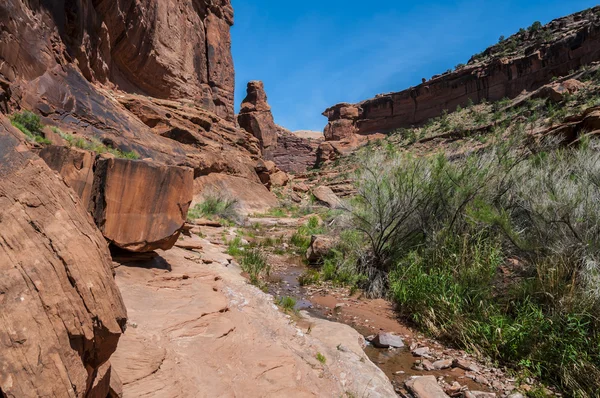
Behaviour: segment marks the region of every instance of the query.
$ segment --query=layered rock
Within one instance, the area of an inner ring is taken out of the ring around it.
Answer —
[[[272,158],[279,168],[286,172],[302,173],[314,167],[317,162],[317,157],[319,145],[323,139],[306,138],[300,137],[294,133],[284,132],[279,136],[277,148],[272,153]]]
[[[11,397],[33,397],[42,396],[65,397],[108,396],[110,383],[107,377],[107,362],[115,349],[126,322],[126,311],[112,274],[111,261],[106,243],[72,190],[17,138],[20,134],[12,128],[6,118],[0,115],[0,271],[0,341],[2,345],[0,365],[0,395]]]
[[[37,78],[58,64],[62,66],[76,62],[87,81],[113,84],[120,89],[165,99],[190,98],[222,117],[234,121],[233,104],[234,76],[229,29],[233,22],[233,10],[228,0],[174,1],[143,0],[111,0],[67,2],[24,2],[9,0],[0,4],[0,58],[4,61],[0,67],[0,73],[10,81],[21,79],[29,81]]]
[[[231,58],[229,29],[234,20],[229,0],[192,0],[176,1],[140,0],[57,2],[24,2],[8,0],[0,4],[0,107],[4,113],[26,108],[41,115],[44,123],[56,126],[83,139],[100,141],[105,145],[125,151],[135,151],[143,158],[165,165],[185,166],[194,169],[194,178],[215,174],[234,175],[256,183],[260,181],[253,167],[261,155],[259,141],[246,131],[237,127],[233,109],[234,73]]]
[[[474,57],[467,65],[452,72],[437,76],[419,85],[397,93],[384,94],[357,104],[338,104],[323,112],[329,121],[324,131],[327,140],[338,141],[355,134],[387,133],[395,129],[417,125],[440,115],[445,110],[451,111],[472,101],[476,103],[484,100],[495,101],[505,98],[513,98],[525,91],[532,91],[548,83],[556,76],[564,76],[584,65],[600,60],[600,6],[586,11],[553,21],[539,30],[531,29],[518,34]]]
[[[263,83],[259,81],[249,81],[247,88],[247,95],[242,103],[240,112],[238,116],[238,122],[240,126],[255,137],[260,143],[261,152],[264,159],[274,161],[278,168],[286,172],[303,172],[315,166],[317,159],[317,150],[321,140],[302,136],[292,133],[284,128],[275,124],[271,109],[268,103]]]
[[[250,133],[259,140],[262,153],[265,159],[272,159],[272,151],[277,147],[278,141],[278,136],[281,128],[275,124],[271,109],[268,103],[263,83],[260,81],[250,81],[247,86],[247,95],[243,101],[241,107],[238,117],[238,122],[241,127]]]

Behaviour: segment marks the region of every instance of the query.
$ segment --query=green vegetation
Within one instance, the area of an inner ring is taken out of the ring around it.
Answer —
[[[312,235],[318,235],[324,233],[324,228],[321,224],[322,222],[318,216],[311,216],[305,225],[301,226],[290,238],[290,243],[295,246],[298,252],[304,254],[310,245]]]
[[[248,273],[251,283],[259,287],[263,286],[262,280],[270,275],[270,266],[267,261],[265,254],[259,248],[251,248],[243,251],[240,266],[244,272]]]
[[[327,364],[326,363],[326,357],[324,355],[319,352],[316,355],[316,359],[323,365]]]
[[[242,245],[242,241],[240,237],[235,237],[235,238],[228,242],[228,248],[226,252],[226,253],[232,256],[236,257],[240,256],[244,253],[245,249],[246,248]]]
[[[73,135],[64,133],[59,129],[55,127],[51,128],[57,133],[67,142],[69,146],[95,152],[99,154],[109,153],[118,158],[135,160],[140,158],[136,151],[123,151],[119,149],[109,147],[104,144],[95,138],[89,139],[81,137],[77,137]]]
[[[354,282],[372,296],[387,296],[396,303],[401,314],[431,335],[520,369],[558,386],[570,396],[593,397],[600,388],[600,272],[600,149],[595,142],[583,141],[579,148],[561,148],[556,141],[547,141],[533,153],[516,144],[524,141],[523,137],[515,134],[514,141],[498,138],[484,151],[450,161],[443,155],[417,158],[405,153],[372,155],[364,159],[357,178],[360,182],[347,229],[359,236],[353,242],[347,238],[341,240],[354,248],[355,255],[348,255],[349,248],[336,251],[322,269],[321,278],[335,280],[343,270],[354,276]],[[347,261],[339,260],[343,251]]]
[[[237,200],[233,199],[217,194],[206,194],[202,202],[197,204],[188,211],[188,220],[191,220],[205,217],[209,219],[217,218],[236,223],[239,221],[240,216],[237,210],[238,203]]]
[[[31,141],[46,145],[51,142],[42,136],[42,131],[44,127],[40,120],[39,116],[29,111],[24,111],[13,114],[10,118],[12,125],[21,131]]]
[[[292,297],[286,296],[278,298],[277,301],[277,305],[281,307],[286,312],[293,312],[295,309],[296,304],[296,300]]]
[[[109,147],[95,139],[88,140],[82,137],[76,137],[73,135],[64,133],[57,127],[51,126],[50,129],[55,133],[59,135],[67,142],[69,146],[74,146],[78,148],[93,151],[99,154],[109,153],[118,158],[131,159],[139,159],[139,155],[134,151],[123,151],[119,149]],[[29,140],[45,145],[49,145],[53,143],[44,137],[42,131],[46,127],[41,121],[39,116],[29,111],[22,111],[11,115],[11,123],[28,137]]]

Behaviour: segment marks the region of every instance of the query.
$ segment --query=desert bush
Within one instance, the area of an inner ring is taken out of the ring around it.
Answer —
[[[277,305],[281,307],[285,312],[293,312],[295,309],[296,303],[296,299],[292,297],[286,296],[284,296],[277,299]]]
[[[367,241],[365,255],[357,257],[354,272],[365,277],[364,288],[372,295],[388,294],[398,306],[400,313],[431,334],[513,366],[522,368],[560,387],[568,395],[592,398],[600,388],[600,321],[597,316],[600,305],[600,152],[593,145],[584,141],[579,148],[557,149],[556,143],[548,142],[546,150],[531,154],[507,142],[495,145],[489,150],[450,162],[443,157],[421,158],[400,155],[390,160],[375,158],[367,159],[359,180],[358,196],[349,212],[351,224]],[[336,269],[328,264],[325,276],[331,277]]]
[[[239,220],[240,216],[237,210],[238,205],[238,201],[220,194],[211,194],[204,195],[203,201],[195,205],[188,213],[188,219],[192,220],[203,217],[210,218],[217,217],[221,219],[237,223]]]
[[[321,222],[318,216],[311,216],[305,224],[298,228],[298,230],[292,235],[290,239],[290,243],[295,246],[298,253],[304,254],[310,245],[312,236],[321,234],[325,231],[324,227],[320,225]]]

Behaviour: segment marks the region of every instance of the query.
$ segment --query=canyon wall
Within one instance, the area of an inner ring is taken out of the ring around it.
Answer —
[[[357,104],[339,103],[323,112],[329,121],[324,131],[326,140],[339,141],[356,134],[386,133],[396,129],[420,124],[440,115],[444,110],[453,111],[459,106],[465,107],[470,101],[477,103],[484,100],[495,101],[505,98],[513,98],[525,91],[532,91],[548,83],[555,77],[564,76],[581,67],[600,60],[600,6],[556,20],[541,28],[524,30],[473,58],[468,65],[458,67],[455,71],[445,73],[401,92],[383,94]]]
[[[39,0],[26,2],[10,0],[0,3],[0,73],[9,81],[21,80],[32,81],[57,65],[75,64],[88,81],[110,84],[124,91],[165,99],[188,98],[227,120],[233,121],[234,71],[230,48],[230,27],[233,23],[233,10],[228,0],[181,1],[133,0],[58,0]]]

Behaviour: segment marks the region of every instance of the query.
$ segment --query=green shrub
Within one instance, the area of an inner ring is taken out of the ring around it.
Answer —
[[[240,265],[243,271],[248,273],[251,283],[257,286],[263,285],[261,279],[270,276],[270,267],[264,254],[261,250],[257,248],[252,249],[246,250],[243,253]]]
[[[237,200],[226,197],[222,195],[214,194],[209,194],[204,196],[204,200],[188,211],[188,219],[191,220],[204,217],[209,218],[216,217],[234,222],[238,222],[240,217],[237,208],[238,204]]]
[[[228,254],[235,257],[242,255],[244,253],[245,249],[243,245],[240,237],[235,237],[235,238],[229,241],[228,245],[227,254]]]
[[[532,156],[506,142],[487,151],[450,162],[442,156],[435,158],[412,158],[404,154],[390,160],[374,157],[364,160],[365,165],[351,217],[352,224],[369,244],[365,254],[357,257],[354,272],[367,277],[365,288],[376,295],[387,293],[398,306],[400,313],[434,336],[487,355],[500,362],[522,369],[560,387],[568,396],[593,397],[600,388],[600,264],[600,153],[593,143],[583,142],[578,149],[557,149],[555,142],[548,143],[547,149]],[[326,262],[325,277],[333,277],[336,269]]]
[[[286,296],[284,296],[277,299],[277,305],[283,308],[285,312],[293,312],[295,309],[296,304],[296,300],[292,297]]]
[[[303,253],[307,250],[310,245],[312,235],[318,235],[324,233],[325,229],[320,225],[321,222],[318,216],[311,216],[307,222],[303,226],[299,227],[297,231],[292,235],[290,239],[290,243],[295,246],[298,252]]]
[[[321,364],[325,365],[326,363],[326,357],[322,354],[319,352],[318,354],[317,352],[316,358]]]
[[[40,117],[32,112],[26,110],[14,114],[11,116],[11,120],[15,126],[22,126],[17,128],[23,128],[33,135],[41,135],[42,130],[44,126],[41,122]]]

